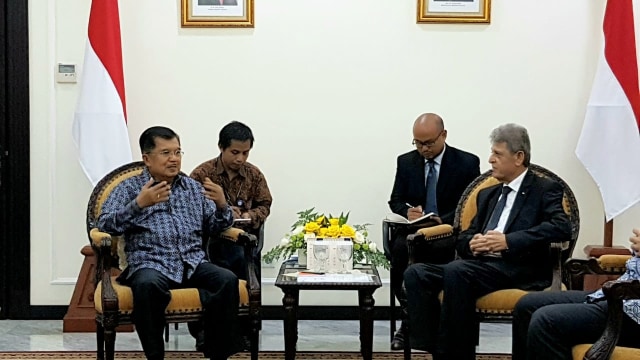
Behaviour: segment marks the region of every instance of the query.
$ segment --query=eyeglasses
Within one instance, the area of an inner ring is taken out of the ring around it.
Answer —
[[[178,158],[180,158],[184,155],[184,151],[180,150],[171,151],[169,150],[163,150],[165,151],[155,152],[157,153],[150,152],[147,154],[155,154],[160,156],[164,158],[170,158],[172,155]]]
[[[426,141],[422,141],[415,139],[413,139],[412,144],[418,148],[426,147],[429,148],[434,146],[437,142],[441,135],[443,134],[444,130],[442,130],[437,136],[434,140]]]

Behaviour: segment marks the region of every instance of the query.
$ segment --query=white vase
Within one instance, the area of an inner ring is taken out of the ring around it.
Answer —
[[[299,249],[297,250],[298,256],[298,264],[301,266],[306,266],[307,264],[307,253],[306,249]]]

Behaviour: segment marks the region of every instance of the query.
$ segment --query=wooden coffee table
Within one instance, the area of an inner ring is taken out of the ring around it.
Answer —
[[[361,353],[364,360],[372,360],[373,334],[373,310],[375,301],[373,297],[375,290],[382,286],[381,280],[375,266],[368,264],[354,264],[354,269],[367,276],[360,275],[355,278],[349,278],[349,275],[335,274],[328,274],[323,277],[313,276],[299,281],[297,277],[285,275],[305,270],[304,266],[299,265],[293,261],[283,262],[274,285],[281,288],[284,294],[283,299],[283,304],[285,312],[284,324],[285,360],[295,360],[298,332],[298,325],[297,313],[299,302],[299,290],[358,290],[358,295],[360,318],[360,331]]]

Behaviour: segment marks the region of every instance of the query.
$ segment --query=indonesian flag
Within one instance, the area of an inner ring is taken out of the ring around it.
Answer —
[[[119,166],[132,161],[132,157],[126,123],[126,108],[119,17],[117,0],[93,0],[89,19],[88,38],[85,54],[83,74],[81,80],[81,88],[73,123],[73,139],[78,150],[80,163],[86,175],[94,186],[107,173]]]
[[[600,59],[587,108],[585,119],[576,150],[576,154],[599,188],[604,204],[606,219],[610,220],[640,201],[640,133],[639,129],[640,101],[632,0],[608,0],[606,7],[603,25],[604,33],[604,50]]]

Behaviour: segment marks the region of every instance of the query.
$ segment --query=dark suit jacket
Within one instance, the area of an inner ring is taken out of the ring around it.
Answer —
[[[549,262],[549,244],[553,241],[568,241],[571,236],[570,222],[562,206],[563,190],[561,185],[551,179],[540,177],[529,171],[525,176],[517,194],[506,224],[504,232],[507,241],[508,249],[501,252],[503,257],[491,262],[502,271],[511,276],[516,283],[517,287],[524,289],[541,289],[551,284],[552,268]],[[501,193],[502,183],[479,191],[477,199],[477,205],[478,211],[469,228],[459,234],[456,244],[458,256],[464,259],[479,259],[473,256],[469,248],[469,243],[475,234],[482,232],[488,221]]]
[[[447,145],[442,160],[440,167],[436,191],[438,210],[439,216],[445,224],[453,224],[455,209],[460,198],[465,189],[474,179],[480,175],[479,164],[479,158],[475,155]],[[425,180],[425,158],[416,150],[400,155],[397,159],[397,166],[394,184],[389,203],[390,207],[393,212],[406,217],[408,208],[407,203],[415,206],[420,205],[425,208],[426,195]]]

